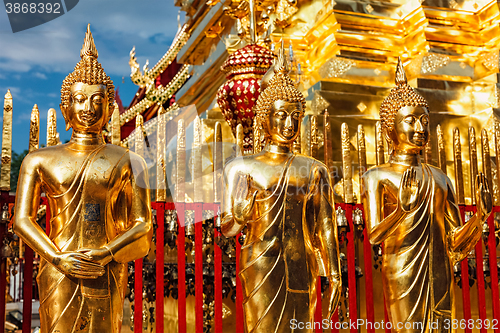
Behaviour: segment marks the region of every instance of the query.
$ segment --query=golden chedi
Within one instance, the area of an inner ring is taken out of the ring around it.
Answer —
[[[453,265],[465,258],[481,238],[483,223],[492,211],[491,193],[484,175],[478,175],[476,192],[477,212],[466,224],[462,225],[461,216],[451,181],[441,169],[420,162],[420,153],[429,139],[429,109],[426,101],[408,85],[402,64],[399,60],[396,75],[396,85],[381,105],[380,114],[382,128],[391,148],[389,163],[372,168],[363,175],[362,180],[364,190],[362,194],[369,239],[372,244],[384,244],[382,264],[382,275],[385,300],[389,316],[394,332],[451,332],[450,321],[454,318]]]
[[[61,97],[61,109],[68,127],[73,129],[71,140],[66,144],[49,147],[33,151],[24,159],[20,172],[15,206],[14,231],[42,258],[37,279],[39,285],[41,332],[46,333],[64,332],[117,333],[121,331],[124,298],[127,284],[127,263],[148,254],[152,235],[151,211],[146,164],[141,157],[119,146],[107,144],[103,141],[102,129],[111,117],[114,95],[114,85],[97,60],[98,55],[89,27],[81,53],[81,60],[63,82]],[[49,236],[36,224],[36,215],[42,191],[46,195],[51,214]]]
[[[222,205],[223,209],[221,225],[222,233],[228,237],[236,235],[246,226],[247,230],[245,241],[241,249],[240,266],[240,276],[243,292],[243,304],[246,332],[289,332],[300,323],[308,328],[294,330],[297,332],[311,332],[317,297],[316,285],[318,274],[329,278],[330,290],[327,296],[330,316],[335,309],[339,299],[341,282],[338,250],[337,229],[334,223],[334,206],[331,182],[326,166],[313,158],[293,153],[291,147],[298,133],[305,106],[304,97],[295,87],[287,73],[284,52],[281,48],[275,75],[260,95],[255,107],[256,113],[254,127],[259,127],[262,134],[257,143],[265,146],[260,153],[234,159],[224,167],[224,192]]]

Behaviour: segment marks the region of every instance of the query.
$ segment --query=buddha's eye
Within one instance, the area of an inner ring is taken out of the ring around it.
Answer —
[[[300,118],[300,113],[299,111],[295,111],[292,115],[292,116],[295,120],[299,120]]]
[[[426,115],[425,115],[421,117],[421,122],[423,126],[427,126],[429,123],[429,117]]]
[[[92,99],[93,103],[98,104],[102,104],[103,100],[103,97],[100,95],[94,95]]]
[[[281,119],[285,119],[286,117],[286,113],[283,111],[278,111],[276,114],[277,117]]]
[[[77,94],[73,96],[73,100],[78,103],[84,103],[86,98],[86,96],[82,94]]]
[[[406,118],[405,116],[404,122],[408,124],[413,125],[415,121],[415,118],[412,116],[407,116]]]

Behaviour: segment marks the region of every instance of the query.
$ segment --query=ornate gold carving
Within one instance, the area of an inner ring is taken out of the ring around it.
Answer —
[[[120,145],[121,137],[120,117],[118,104],[115,101],[111,120],[111,143],[115,145]]]
[[[359,170],[358,171],[360,181],[362,177],[362,176],[367,170],[366,147],[365,133],[363,125],[359,124],[358,127],[357,134],[358,156],[358,166]],[[358,193],[362,193],[363,190],[361,186],[361,181],[359,183],[360,188]],[[360,196],[358,196],[359,200],[361,200]]]
[[[440,123],[437,126],[438,151],[438,161],[440,169],[446,174],[447,172],[446,164],[445,145],[443,133]]]
[[[492,171],[491,166],[491,159],[489,141],[488,134],[487,130],[483,128],[481,132],[482,146],[482,154],[483,174],[485,175],[488,182],[489,189],[493,189],[492,179],[493,179]]]
[[[449,64],[450,60],[449,56],[434,53],[430,53],[426,55],[425,55],[422,60],[421,71],[422,74],[430,74],[434,72],[440,68],[444,67]]]
[[[350,148],[350,142],[349,129],[347,124],[343,123],[341,127],[341,136],[342,154],[343,176],[344,200],[345,203],[354,203],[353,195],[352,172],[352,164]]]
[[[476,186],[476,177],[478,174],[478,168],[477,149],[476,136],[475,132],[475,128],[471,126],[468,133],[469,137],[469,150],[470,172],[470,177],[471,193],[474,193]],[[471,195],[472,200],[472,204],[475,205],[476,203],[476,199],[474,195]]]
[[[5,95],[4,100],[3,126],[2,137],[2,150],[1,157],[2,163],[0,171],[0,191],[10,191],[10,176],[11,168],[12,144],[12,119],[13,101],[11,93],[9,89]]]
[[[159,202],[166,202],[166,176],[165,172],[166,168],[165,162],[166,146],[166,117],[165,110],[161,105],[158,111],[157,122],[157,141],[156,145],[157,153],[157,159],[156,176],[157,174],[156,201]]]
[[[37,104],[35,104],[32,110],[30,121],[30,129],[29,148],[29,152],[31,152],[38,149],[39,147],[39,132],[40,128],[39,115],[39,110]]]
[[[186,146],[185,135],[186,137],[184,119],[180,119],[177,124],[177,147],[176,170],[175,188],[176,198],[176,202],[185,202],[185,182],[186,160]]]
[[[221,125],[218,121],[215,125],[214,138],[214,148],[212,156],[213,156],[213,163],[214,171],[213,169],[214,197],[214,202],[220,203],[222,198],[222,174],[223,162],[222,139],[222,130]]]
[[[236,146],[237,144],[236,152],[236,156],[241,156],[244,154],[243,139],[244,139],[243,126],[242,124],[238,124],[236,128]]]
[[[48,111],[47,116],[47,139],[46,143],[48,147],[50,146],[54,146],[58,144],[57,131],[57,119],[56,110],[52,108],[51,107]]]
[[[204,191],[203,192],[202,165],[202,140],[203,136],[202,129],[202,123],[200,118],[196,117],[194,121],[194,134],[192,154],[192,167],[193,187],[194,193],[193,198],[194,202],[200,202],[200,203],[204,201],[203,195]]]
[[[453,132],[453,147],[454,155],[455,177],[455,184],[457,195],[457,200],[458,204],[464,205],[465,203],[464,189],[463,174],[462,161],[461,142],[460,133],[458,128],[455,128]]]
[[[318,72],[322,78],[326,79],[327,78],[336,78],[344,76],[352,67],[356,65],[356,61],[345,58],[334,57],[329,60],[319,68]]]
[[[376,165],[380,165],[385,163],[384,150],[384,141],[383,134],[380,121],[377,121],[375,128],[375,137],[376,145],[375,143],[376,149]]]

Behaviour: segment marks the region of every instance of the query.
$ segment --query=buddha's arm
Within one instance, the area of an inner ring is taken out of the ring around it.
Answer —
[[[375,176],[378,174],[368,171],[362,178],[362,186],[363,190],[361,195],[365,213],[368,237],[371,244],[373,245],[382,243],[386,238],[394,232],[401,222],[406,214],[398,203],[397,207],[391,214],[384,218],[383,217],[383,197],[384,187],[380,178]]]
[[[445,211],[445,221],[448,227],[448,250],[450,254],[455,262],[465,259],[470,251],[474,248],[478,241],[481,239],[482,231],[481,225],[482,221],[478,218],[476,214],[470,218],[468,222],[463,225],[459,208],[456,202],[456,200],[452,185],[448,182],[447,197],[445,201],[446,202]]]
[[[131,158],[135,158],[134,165],[134,172],[130,172],[129,176],[125,178],[125,182],[130,182],[130,186],[125,187],[125,190],[130,192],[125,194],[129,199],[131,203],[131,207],[129,217],[129,222],[131,226],[127,231],[111,240],[106,246],[111,252],[114,260],[121,263],[125,263],[131,261],[144,257],[148,254],[151,242],[153,232],[151,216],[151,210],[149,184],[146,165],[144,161],[131,154]]]
[[[331,187],[330,179],[326,167],[321,167],[315,171],[314,179],[319,180],[319,183],[314,200],[314,204],[316,211],[316,224],[315,233],[319,251],[323,260],[323,267],[320,268],[320,273],[328,277],[330,286],[329,319],[333,314],[339,301],[341,290],[341,282],[338,237],[337,229],[334,218],[334,210],[333,191]]]
[[[51,263],[59,251],[54,244],[49,238],[36,221],[37,209],[38,211],[41,189],[40,178],[38,174],[38,168],[36,164],[36,157],[35,159],[28,155],[23,162],[20,170],[16,195],[14,219],[13,228],[17,235],[28,245],[43,258]]]

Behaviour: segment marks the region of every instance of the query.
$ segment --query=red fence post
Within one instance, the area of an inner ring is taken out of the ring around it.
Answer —
[[[239,241],[240,234],[238,234],[235,241],[236,243],[236,333],[244,333],[244,324],[243,303],[243,299],[241,282],[239,277],[240,265],[241,245]]]
[[[349,297],[349,321],[352,322],[352,321],[356,322],[358,318],[357,307],[356,273],[355,254],[354,227],[352,214],[353,204],[343,204],[343,208],[345,209],[345,215],[347,219],[349,227],[349,230],[347,234],[347,253],[348,275]],[[357,333],[359,331],[355,323],[350,331],[353,333]]]
[[[186,285],[185,272],[186,268],[185,263],[185,203],[176,203],[175,206],[177,211],[178,221],[177,252],[178,250],[178,263],[177,267],[178,271],[178,327],[179,333],[186,333]]]
[[[364,258],[365,292],[365,304],[366,308],[367,322],[373,323],[367,327],[367,333],[375,333],[374,327],[372,326],[375,322],[373,292],[372,258],[372,254],[371,245],[368,238],[366,226],[363,231],[363,252]],[[363,214],[363,220],[366,221],[364,214],[363,206],[360,205],[355,206],[362,210]]]
[[[142,333],[142,321],[143,317],[142,310],[142,304],[143,300],[142,296],[143,290],[142,291],[143,283],[143,259],[141,258],[134,261],[134,293],[135,291],[134,298],[134,333]]]
[[[156,309],[156,333],[164,333],[164,222],[165,224],[164,217],[165,207],[164,203],[158,202],[155,204],[157,213],[156,216],[157,223],[156,240]]]
[[[27,245],[26,246],[24,257],[25,261],[23,275],[23,312],[22,333],[30,333],[31,331],[32,302],[32,295],[33,273],[33,265],[34,253],[32,249]]]
[[[484,323],[487,317],[486,313],[485,294],[485,286],[484,275],[483,260],[482,237],[476,245],[475,250],[477,279],[478,297],[479,317],[482,323]],[[480,333],[486,333],[487,329],[481,324]],[[469,210],[475,213],[476,211],[476,207],[471,207]]]
[[[323,317],[322,312],[321,281],[321,277],[319,275],[317,278],[316,289],[317,299],[315,313],[314,320],[315,333],[321,333],[323,332],[322,325],[322,321]],[[319,327],[316,327],[316,323],[320,322]]]
[[[462,291],[463,313],[464,319],[467,323],[471,319],[472,315],[471,316],[470,297],[469,276],[469,272],[468,259],[466,258],[460,263],[461,267]],[[459,205],[462,222],[465,223],[465,205]],[[471,333],[472,331],[471,329],[466,327],[465,329],[465,333]]]
[[[216,222],[218,218],[217,213],[220,207],[217,203],[213,205],[214,215],[214,311],[215,319],[214,317],[215,331],[217,333],[222,332],[223,328],[222,315],[223,311],[222,310],[223,305],[222,298],[222,251],[217,244],[217,239],[222,235],[216,227]]]
[[[494,214],[499,211],[498,207],[494,207],[493,213],[489,216],[488,220],[489,230],[488,242],[489,254],[490,278],[491,283],[492,295],[493,318],[500,322],[500,300],[498,284],[498,272],[496,250],[496,240],[495,231]],[[497,325],[497,332],[500,330]]]
[[[194,203],[195,213],[194,221],[195,225],[195,299],[196,333],[203,333],[203,228],[202,205],[201,203]]]

